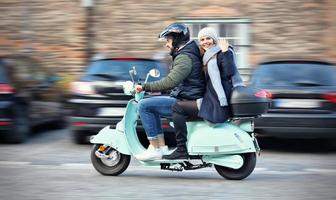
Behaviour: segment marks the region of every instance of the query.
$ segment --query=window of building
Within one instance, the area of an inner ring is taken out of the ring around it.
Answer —
[[[189,26],[191,34],[191,39],[197,39],[198,32],[205,27],[213,27],[218,33],[220,38],[224,38],[234,47],[236,54],[236,62],[243,79],[246,81],[248,80],[251,70],[248,66],[248,58],[249,50],[251,46],[250,39],[250,23],[251,23],[249,19],[236,19],[226,18],[224,19],[181,19],[181,21]]]

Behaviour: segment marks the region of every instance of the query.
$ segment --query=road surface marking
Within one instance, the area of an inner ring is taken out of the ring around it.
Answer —
[[[0,161],[0,167],[6,168],[19,167],[25,166],[34,168],[43,169],[52,169],[85,170],[94,170],[93,164],[87,163],[74,163],[52,164],[35,164],[31,162],[9,161]],[[279,171],[266,168],[255,168],[253,174],[276,175],[309,175],[313,174],[332,175],[336,175],[336,169],[311,168],[306,168],[295,170]],[[150,171],[154,172],[165,171],[170,171],[168,170],[162,170],[157,166],[144,166],[130,165],[126,171],[131,172],[139,172],[144,171],[142,172]],[[184,170],[184,172],[191,173],[211,173],[215,172],[215,168],[203,168],[205,169],[191,170]]]
[[[12,161],[0,161],[0,165],[29,165],[32,163],[30,162],[26,162]]]

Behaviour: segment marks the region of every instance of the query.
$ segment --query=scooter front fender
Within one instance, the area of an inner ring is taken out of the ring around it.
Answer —
[[[121,153],[123,154],[130,155],[131,155],[131,152],[129,148],[125,134],[119,130],[109,128],[111,127],[109,126],[107,126],[100,130],[99,133],[91,138],[90,142],[94,144],[102,144],[113,147],[115,149]]]

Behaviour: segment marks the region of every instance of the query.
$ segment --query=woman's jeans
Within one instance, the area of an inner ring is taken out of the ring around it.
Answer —
[[[161,126],[161,122],[160,117],[172,118],[172,106],[176,101],[176,99],[172,97],[166,96],[156,96],[154,97],[147,98],[141,100],[138,105],[138,111],[144,128],[146,133],[149,140],[158,139],[159,137],[163,137],[163,130]]]

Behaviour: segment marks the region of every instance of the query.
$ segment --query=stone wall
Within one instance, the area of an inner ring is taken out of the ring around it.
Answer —
[[[260,1],[256,4],[252,4],[250,15],[253,20],[252,30],[253,32],[253,46],[252,50],[254,58],[257,60],[279,58],[293,58],[297,57],[308,58],[323,58],[329,46],[323,42],[329,24],[333,20],[326,17],[327,12],[333,12],[329,9],[325,1],[312,1],[314,0],[300,1],[295,1]]]
[[[234,0],[200,0],[196,1],[190,0],[145,0],[141,1],[133,0],[96,0],[93,12],[93,46],[96,52],[109,52],[113,55],[144,57],[151,57],[159,51],[164,51],[163,44],[157,41],[158,34],[165,26],[181,17],[241,17],[251,19],[251,49],[249,59],[250,66],[267,59],[290,58],[295,57],[336,61],[335,37],[336,29],[336,3],[332,0],[294,0],[290,1],[278,0],[248,0],[241,2]],[[0,0],[0,54],[7,54],[23,52],[29,53],[41,59],[48,67],[60,72],[75,74],[80,73],[85,65],[86,40],[85,25],[85,8],[81,6],[81,1],[55,0]],[[216,8],[223,8],[223,12]]]
[[[83,65],[83,61],[85,57],[84,47],[85,36],[83,31],[85,26],[84,9],[80,7],[78,2],[74,2],[63,0],[43,0],[45,1],[33,0],[22,1],[20,0],[1,0],[0,5],[0,55],[23,53],[30,54],[39,59],[47,66],[58,72],[63,71],[76,73],[80,71]]]

